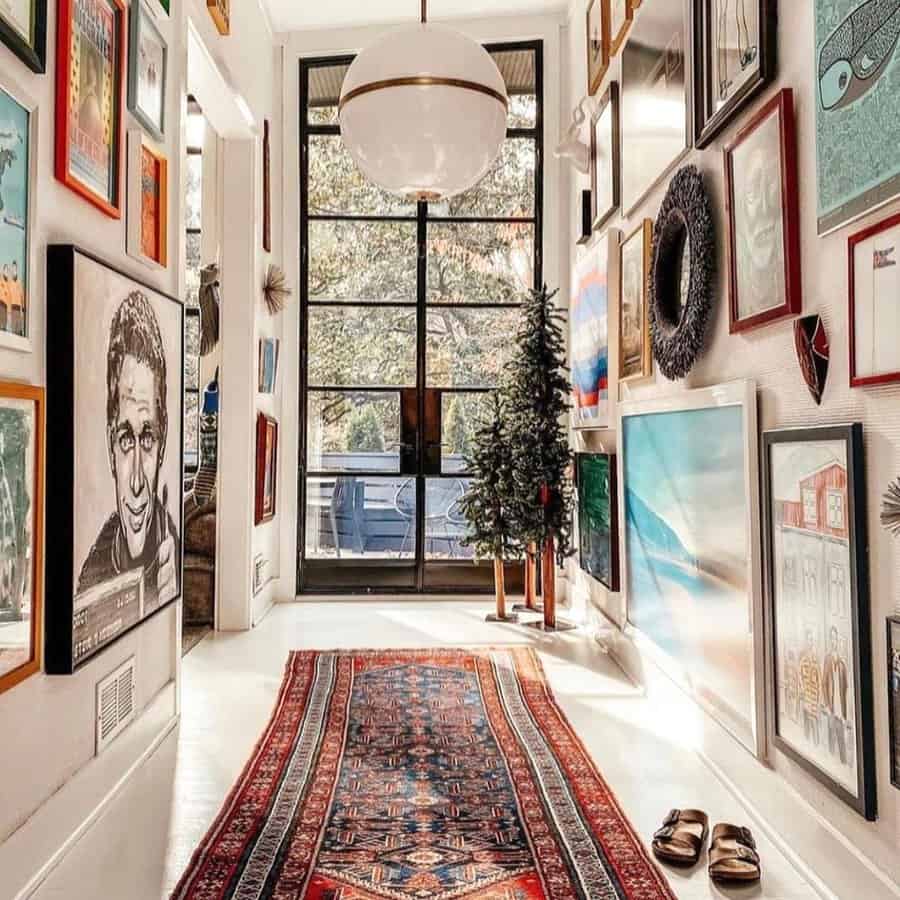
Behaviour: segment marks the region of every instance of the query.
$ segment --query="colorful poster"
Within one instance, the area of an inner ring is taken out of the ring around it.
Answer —
[[[26,313],[28,289],[29,231],[30,112],[0,88],[0,332],[26,337]]]
[[[603,238],[596,247],[591,247],[575,268],[573,283],[573,295],[570,313],[572,373],[574,400],[574,427],[606,428],[610,426],[609,385],[609,302],[608,279],[608,242]]]
[[[161,207],[161,198],[163,194],[161,164],[159,159],[146,148],[142,147],[141,160],[141,251],[144,256],[152,260],[159,261],[162,257],[161,239],[162,233],[160,226],[161,216],[165,214]]]

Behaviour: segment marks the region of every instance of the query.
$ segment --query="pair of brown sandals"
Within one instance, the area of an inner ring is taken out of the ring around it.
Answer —
[[[758,881],[761,876],[760,857],[752,834],[748,828],[721,823],[714,826],[709,853],[708,874],[713,881],[722,883],[735,882],[746,883]],[[673,809],[664,820],[662,827],[655,832],[652,847],[656,857],[671,864],[690,868],[698,863],[708,835],[709,827],[708,816],[700,810],[687,809],[683,810]]]

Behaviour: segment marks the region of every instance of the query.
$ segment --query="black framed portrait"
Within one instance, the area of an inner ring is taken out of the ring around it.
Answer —
[[[591,171],[592,227],[594,231],[600,230],[619,207],[620,203],[620,150],[619,89],[617,83],[612,82],[598,103],[591,122]]]
[[[184,308],[181,303],[124,273],[90,253],[72,245],[48,246],[47,288],[54,301],[47,323],[48,383],[47,546],[53,548],[54,562],[46,571],[45,659],[47,674],[69,674],[181,596],[183,520],[181,494],[183,455]]]
[[[41,75],[46,71],[46,50],[47,0],[11,0],[0,5],[0,39],[30,70]]]

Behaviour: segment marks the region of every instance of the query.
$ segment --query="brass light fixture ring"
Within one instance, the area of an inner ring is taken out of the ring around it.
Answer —
[[[343,110],[344,106],[352,100],[365,94],[389,88],[407,86],[445,86],[478,92],[495,99],[503,105],[504,109],[508,111],[508,98],[503,94],[486,85],[462,79],[434,76],[409,76],[381,80],[358,86],[339,99],[339,113]]]

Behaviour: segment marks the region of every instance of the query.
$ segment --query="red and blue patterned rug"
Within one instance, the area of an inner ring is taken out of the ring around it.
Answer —
[[[307,651],[292,653],[273,717],[246,768],[172,896],[174,900],[379,900],[450,900],[673,900],[674,895],[650,858],[552,696],[536,653],[529,648],[327,652]]]

